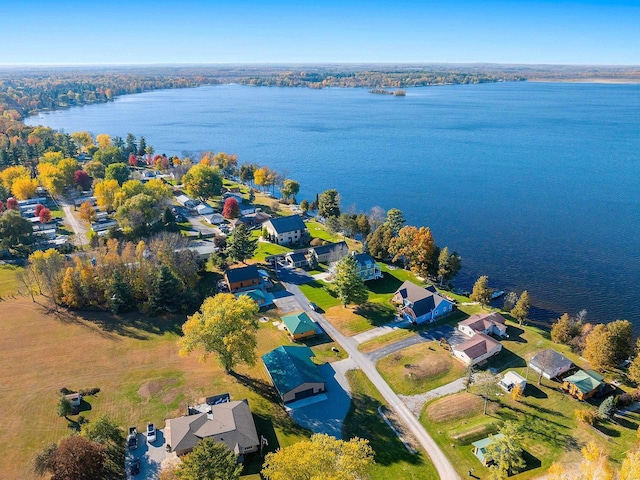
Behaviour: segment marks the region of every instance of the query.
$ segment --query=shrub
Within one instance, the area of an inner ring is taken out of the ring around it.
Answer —
[[[93,388],[88,388],[82,389],[78,392],[83,396],[91,396],[95,395],[100,392],[100,388],[98,387],[91,387]]]
[[[323,243],[322,239],[318,238],[313,238],[310,243],[310,244],[312,247],[321,246]]]
[[[609,396],[603,401],[599,407],[598,412],[600,418],[605,419],[611,419],[616,410],[616,398],[613,396]]]
[[[63,395],[67,395],[73,393],[75,393],[75,391],[71,390],[66,387],[62,387],[60,390],[60,394]]]
[[[585,423],[589,425],[594,425],[598,418],[598,414],[595,410],[589,409],[579,409],[574,412],[577,420]]]

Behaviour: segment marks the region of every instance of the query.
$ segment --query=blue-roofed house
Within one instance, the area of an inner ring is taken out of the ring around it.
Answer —
[[[252,289],[235,293],[235,296],[239,298],[240,296],[245,295],[255,301],[260,308],[269,306],[273,304],[274,299],[273,295],[260,289]]]
[[[288,331],[290,336],[294,341],[310,337],[316,335],[317,331],[317,325],[309,316],[305,311],[297,314],[293,314],[281,317],[281,319]]]
[[[380,266],[369,254],[365,253],[353,253],[353,256],[356,261],[358,268],[358,272],[359,276],[363,281],[367,281],[379,279],[383,278],[382,270]]]
[[[326,391],[325,381],[316,365],[310,360],[315,355],[309,347],[303,346],[281,346],[262,356],[262,360],[269,375],[282,401],[287,403],[309,397]]]
[[[291,245],[303,243],[306,240],[308,233],[305,223],[299,215],[293,215],[274,218],[266,221],[263,225],[267,232],[269,241],[281,245]]]
[[[474,447],[473,454],[480,460],[483,465],[487,466],[489,462],[487,460],[485,456],[486,454],[486,447],[496,440],[504,437],[504,434],[496,434],[472,443]]]
[[[422,287],[406,280],[398,289],[395,293],[392,299],[393,303],[399,304],[401,313],[404,318],[412,323],[416,324],[435,321],[437,318],[450,312],[453,310],[453,303],[439,295],[434,286]]]

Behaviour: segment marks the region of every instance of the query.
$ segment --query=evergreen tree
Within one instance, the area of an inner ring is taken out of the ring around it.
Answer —
[[[604,420],[608,420],[612,418],[616,410],[616,404],[614,396],[609,396],[602,402],[598,409],[598,416]]]
[[[173,213],[170,208],[171,207],[166,207],[163,212],[162,217],[162,222],[166,225],[173,223],[177,220],[176,219]]]
[[[359,305],[366,302],[368,298],[368,291],[358,273],[357,263],[353,256],[347,255],[336,264],[335,273],[334,287],[342,304],[346,308],[347,304],[352,303]]]
[[[112,275],[109,287],[109,297],[110,295],[109,306],[111,311],[116,314],[128,311],[132,308],[133,300],[130,288],[124,281],[120,272],[117,269]]]
[[[394,236],[397,235],[400,230],[406,222],[402,211],[396,208],[393,208],[388,211],[385,223],[391,230]]]
[[[182,287],[181,283],[167,265],[162,265],[154,282],[152,293],[150,297],[150,307],[152,312],[157,313],[165,311],[173,313],[180,309],[180,302]]]
[[[518,320],[519,325],[522,325],[526,320],[529,313],[530,307],[530,301],[528,291],[523,291],[511,312],[510,312],[513,317]]]
[[[393,233],[390,227],[386,225],[382,225],[367,236],[367,246],[370,255],[377,259],[382,260],[386,259],[389,255],[389,250],[392,238],[393,238]]]
[[[483,275],[475,282],[470,299],[471,301],[478,302],[484,306],[488,305],[491,299],[492,294],[492,290],[488,284],[488,276]]]
[[[232,258],[238,261],[245,263],[245,260],[253,256],[257,248],[257,239],[251,239],[251,233],[244,224],[239,224],[235,229],[231,238],[228,242],[227,254]]]
[[[339,205],[340,201],[340,197],[336,189],[331,189],[327,190],[320,195],[317,203],[318,207],[318,214],[322,217],[326,218],[333,217],[338,217],[340,214],[340,209]]]

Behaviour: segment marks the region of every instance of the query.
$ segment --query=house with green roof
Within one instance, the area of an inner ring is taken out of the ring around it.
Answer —
[[[472,443],[473,447],[474,447],[473,454],[480,460],[483,465],[487,466],[489,462],[487,460],[485,456],[486,454],[486,447],[492,443],[496,440],[504,437],[504,434],[496,434],[483,439]]]
[[[317,324],[310,318],[306,312],[302,312],[297,314],[293,314],[281,317],[281,319],[290,335],[291,339],[295,341],[316,335],[317,331]]]
[[[563,379],[563,383],[562,388],[568,392],[571,395],[580,400],[587,400],[604,388],[605,384],[604,377],[592,370],[578,370],[576,373]]]
[[[315,356],[311,349],[305,346],[281,346],[262,356],[262,360],[269,375],[280,397],[285,404],[325,392],[326,388],[325,381],[316,364],[310,359]]]
[[[274,299],[273,295],[264,291],[260,289],[254,289],[236,293],[235,296],[238,298],[243,295],[247,296],[256,302],[256,303],[260,308],[269,306],[273,304]]]

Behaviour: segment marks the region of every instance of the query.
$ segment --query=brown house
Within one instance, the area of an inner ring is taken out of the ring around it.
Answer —
[[[568,377],[564,378],[562,388],[574,397],[582,401],[590,398],[594,395],[602,390],[605,385],[602,376],[592,370],[581,370]]]
[[[235,292],[246,289],[253,289],[261,285],[261,277],[256,266],[254,265],[248,265],[248,266],[236,268],[228,269],[225,272],[225,280],[230,292],[234,293]]]

